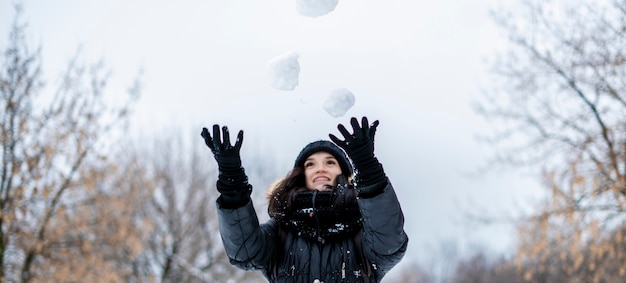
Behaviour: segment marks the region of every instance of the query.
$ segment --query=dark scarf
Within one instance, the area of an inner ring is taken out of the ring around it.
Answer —
[[[342,240],[353,236],[362,226],[362,221],[360,211],[355,197],[346,197],[345,191],[349,189],[344,185],[339,185],[331,191],[314,191],[306,189],[295,190],[290,207],[281,207],[278,212],[270,216],[279,221],[283,227],[301,237],[322,242]]]

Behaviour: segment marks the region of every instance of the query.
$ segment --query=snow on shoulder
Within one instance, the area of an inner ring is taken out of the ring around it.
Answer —
[[[311,17],[316,17],[324,15],[334,10],[337,4],[338,4],[338,0],[296,0],[296,6],[297,10],[301,15]]]
[[[298,85],[300,68],[298,60],[299,56],[297,52],[289,51],[289,52],[271,59],[268,64],[269,73],[272,87],[281,90],[293,90]]]
[[[326,112],[335,118],[343,116],[355,103],[355,98],[352,92],[344,88],[340,88],[331,91],[324,102],[323,107]]]

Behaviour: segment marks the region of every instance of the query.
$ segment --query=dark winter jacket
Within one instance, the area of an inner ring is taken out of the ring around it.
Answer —
[[[237,209],[228,209],[218,206],[221,236],[227,254],[232,264],[246,270],[261,270],[270,282],[304,282],[308,283],[317,282],[331,283],[336,282],[380,282],[384,275],[401,260],[407,249],[408,238],[404,230],[404,217],[392,185],[388,182],[383,192],[371,198],[359,198],[358,203],[363,222],[363,229],[353,237],[338,241],[320,242],[305,239],[292,232],[287,232],[279,228],[279,223],[272,219],[260,225],[257,216],[251,202]],[[282,251],[280,258],[275,255],[278,250]],[[365,274],[370,274],[369,279],[364,279]]]

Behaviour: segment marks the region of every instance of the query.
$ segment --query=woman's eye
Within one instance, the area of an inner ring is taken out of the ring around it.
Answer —
[[[329,160],[328,159],[327,164],[331,165],[335,165],[336,163],[337,162],[333,160]]]
[[[308,162],[304,164],[304,167],[310,167],[314,165],[313,162]]]

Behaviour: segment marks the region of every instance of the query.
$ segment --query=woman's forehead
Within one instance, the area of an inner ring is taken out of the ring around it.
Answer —
[[[321,151],[314,153],[307,157],[307,161],[308,159],[321,158],[327,159],[330,158],[335,159],[335,157],[331,154],[327,152]]]

